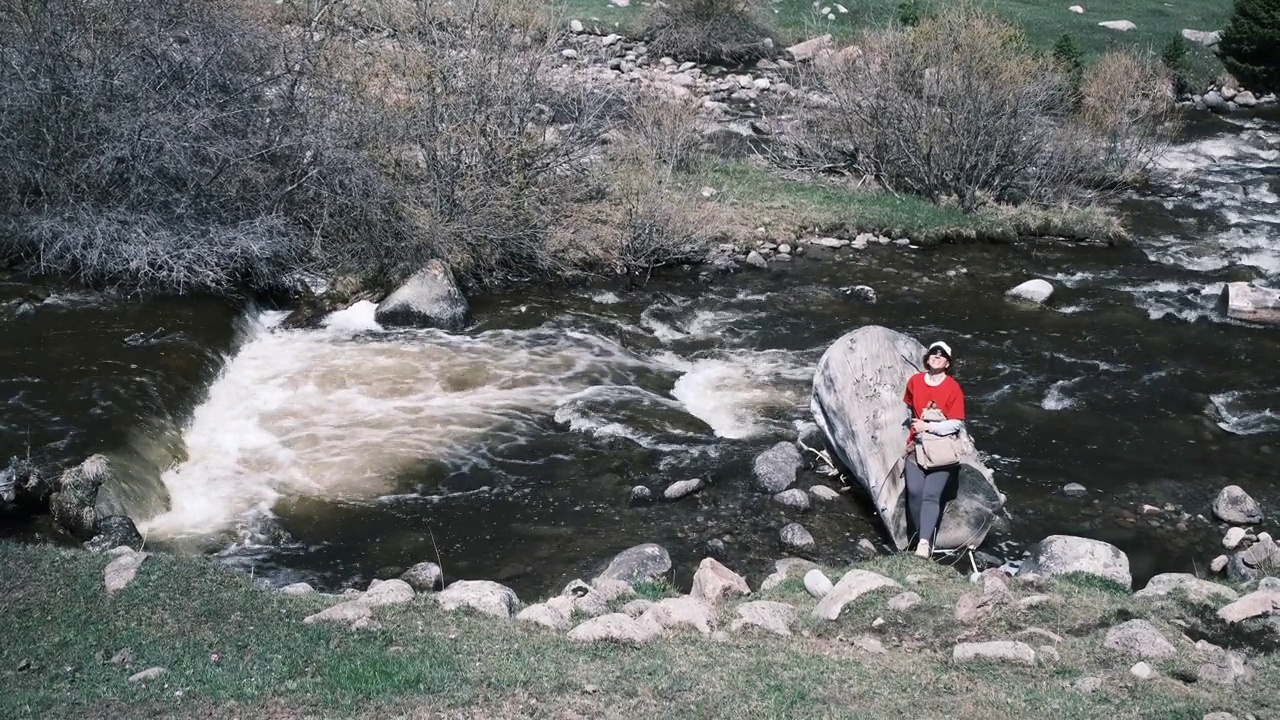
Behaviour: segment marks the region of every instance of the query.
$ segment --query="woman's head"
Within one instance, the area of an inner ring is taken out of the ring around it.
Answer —
[[[928,347],[922,361],[923,366],[926,371],[935,372],[950,372],[951,364],[951,349],[949,345],[942,341],[935,341]]]

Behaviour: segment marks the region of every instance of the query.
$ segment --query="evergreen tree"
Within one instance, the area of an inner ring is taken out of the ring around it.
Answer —
[[[1236,0],[1233,14],[1222,34],[1219,49],[1224,65],[1246,88],[1257,93],[1280,92],[1280,0]]]

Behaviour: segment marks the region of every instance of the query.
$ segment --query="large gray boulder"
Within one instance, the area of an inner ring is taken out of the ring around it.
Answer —
[[[145,541],[133,521],[127,515],[112,515],[97,519],[94,538],[85,543],[85,548],[92,552],[104,552],[111,549],[124,546],[139,550]]]
[[[457,580],[434,597],[443,610],[450,611],[466,608],[488,615],[504,618],[512,617],[519,606],[519,599],[513,590],[496,582],[481,580],[477,581]]]
[[[603,579],[618,580],[633,584],[639,582],[652,580],[662,576],[671,570],[672,564],[669,554],[662,546],[652,543],[646,543],[625,550],[614,557],[604,571],[593,579],[593,584]]]
[[[96,509],[97,496],[102,485],[113,477],[112,467],[106,457],[96,453],[79,465],[64,472],[60,480],[58,490],[50,496],[49,505],[51,514],[58,527],[74,537],[89,541],[96,533],[98,515]]]
[[[1153,577],[1143,589],[1134,594],[1134,598],[1147,598],[1162,597],[1178,591],[1185,593],[1190,601],[1202,604],[1214,604],[1219,601],[1228,602],[1236,600],[1238,596],[1236,591],[1226,586],[1201,579],[1189,573],[1164,573]]]
[[[469,315],[469,307],[466,299],[455,282],[451,272],[443,262],[433,259],[378,305],[375,314],[375,320],[384,327],[403,327],[436,328],[457,332],[466,326]]]
[[[441,586],[443,577],[442,571],[438,564],[431,562],[419,562],[400,575],[400,579],[406,582],[417,592],[432,592]]]
[[[789,488],[797,479],[797,474],[803,463],[803,459],[799,451],[792,442],[780,442],[757,456],[753,464],[753,471],[756,483],[761,490],[773,494],[781,493]]]
[[[1128,556],[1113,545],[1102,541],[1065,535],[1048,536],[1034,547],[1030,556],[1017,571],[1019,576],[1036,575],[1047,577],[1072,573],[1082,573],[1109,579],[1127,588],[1133,587]]]
[[[1126,655],[1150,660],[1167,658],[1177,654],[1177,650],[1156,627],[1146,620],[1134,619],[1113,627],[1107,633],[1103,644],[1108,648],[1115,650]]]
[[[1219,310],[1229,318],[1252,322],[1271,324],[1280,323],[1280,290],[1251,282],[1239,281],[1225,283],[1219,298]],[[1212,110],[1227,105],[1218,93],[1210,92],[1205,95],[1202,102]]]
[[[1260,522],[1264,516],[1259,504],[1241,488],[1235,485],[1230,485],[1223,488],[1215,498],[1212,509],[1215,516],[1225,522],[1237,525],[1245,525]]]

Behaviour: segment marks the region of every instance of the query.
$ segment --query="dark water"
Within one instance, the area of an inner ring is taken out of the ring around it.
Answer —
[[[151,545],[215,554],[280,582],[305,579],[327,587],[362,583],[422,560],[440,560],[451,577],[499,579],[529,597],[558,587],[630,545],[654,540],[671,550],[681,580],[716,538],[734,568],[758,572],[779,555],[777,528],[797,519],[814,533],[821,561],[847,559],[858,538],[882,539],[863,504],[846,498],[801,516],[750,490],[750,459],[776,441],[794,439],[806,418],[811,371],[821,353],[844,332],[870,322],[953,345],[972,433],[1008,498],[1009,527],[989,537],[987,550],[1014,561],[1027,544],[1053,532],[1107,539],[1129,552],[1139,582],[1157,572],[1200,569],[1216,554],[1222,530],[1200,518],[1222,484],[1238,483],[1275,513],[1280,492],[1274,444],[1280,427],[1280,394],[1273,381],[1280,356],[1277,330],[1224,321],[1214,307],[1222,282],[1280,274],[1280,139],[1274,119],[1252,116],[1192,127],[1186,144],[1167,157],[1156,188],[1125,203],[1137,244],[1127,249],[1044,244],[919,249],[888,245],[833,253],[815,248],[795,262],[698,281],[680,272],[627,295],[600,290],[525,292],[475,301],[476,326],[463,334],[380,331],[365,306],[340,314],[326,330],[280,331],[272,313],[237,334],[229,310],[197,301],[134,303],[103,299],[6,318],[10,341],[1,355],[10,407],[0,441],[11,455],[30,443],[41,460],[56,467],[105,450],[124,467],[110,497],[139,519]],[[626,500],[633,484],[661,488],[692,476],[710,481],[706,490],[678,502],[631,508]],[[1050,279],[1058,289],[1048,307],[1028,308],[1006,302],[1005,290],[1034,276]],[[876,288],[878,303],[862,304],[841,290],[862,283]],[[1085,499],[1065,499],[1059,489],[1071,481],[1091,489]],[[1135,515],[1143,503],[1178,508],[1153,519]],[[136,346],[123,339],[160,328],[165,334]],[[799,487],[831,480],[807,471]]]

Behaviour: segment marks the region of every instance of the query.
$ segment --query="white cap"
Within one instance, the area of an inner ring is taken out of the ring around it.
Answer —
[[[950,360],[952,356],[951,347],[946,343],[942,341],[936,341],[929,345],[926,354],[936,348],[940,348]]]

